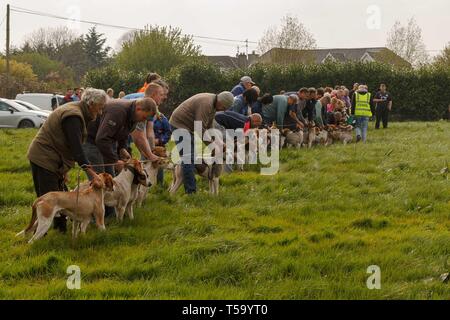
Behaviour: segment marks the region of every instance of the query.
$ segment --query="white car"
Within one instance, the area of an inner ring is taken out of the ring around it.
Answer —
[[[5,99],[0,99],[0,128],[40,128],[48,118],[49,114],[41,111],[34,111],[30,110],[11,100]]]
[[[44,110],[36,106],[31,103],[24,101],[19,100],[15,100],[13,101],[23,106],[29,110],[34,111],[40,111],[49,114],[51,114],[52,111],[46,110]]]
[[[16,100],[24,101],[32,104],[44,110],[52,111],[60,106],[64,104],[64,96],[60,95],[40,93],[24,93],[16,95]]]

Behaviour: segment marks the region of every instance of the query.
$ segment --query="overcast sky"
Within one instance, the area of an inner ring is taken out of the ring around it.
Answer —
[[[182,28],[183,32],[193,35],[241,40],[258,41],[268,27],[278,25],[282,17],[287,14],[297,16],[314,36],[319,47],[331,48],[372,47],[385,46],[388,32],[397,19],[404,23],[413,15],[422,29],[425,45],[432,55],[438,53],[430,50],[441,50],[450,40],[450,0],[322,0],[318,1],[294,0],[162,0],[158,1],[152,0],[64,0],[58,1],[42,0],[38,1],[20,0],[9,0],[12,6],[68,17],[77,17],[79,12],[80,19],[125,26],[140,28],[147,24],[170,25]],[[76,24],[46,17],[42,17],[13,12],[11,23],[11,37],[13,45],[20,45],[27,34],[41,27],[52,27],[60,25],[68,25],[83,34],[91,26],[87,24]],[[212,40],[202,40],[197,38],[196,43],[202,46],[203,53],[209,55],[235,55],[239,44],[244,52],[244,44]],[[109,46],[117,49],[117,41],[125,31],[112,28],[99,26],[98,30],[107,36]],[[0,50],[5,51],[5,23],[1,25],[0,42]],[[1,1],[0,23],[2,23],[6,9],[6,1]],[[256,44],[250,44],[250,51],[256,48]]]

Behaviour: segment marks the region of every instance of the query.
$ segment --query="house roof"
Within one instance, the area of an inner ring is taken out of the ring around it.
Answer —
[[[350,61],[359,61],[366,53],[370,55],[374,60],[379,60],[377,54],[388,51],[395,55],[392,51],[384,47],[372,47],[370,48],[341,48],[321,49],[301,50],[278,48],[274,48],[265,53],[261,56],[263,60],[267,57],[272,57],[277,56],[281,58],[286,57],[284,56],[291,58],[295,57],[299,60],[303,60],[309,57],[316,63],[321,63],[328,57],[332,56],[336,60],[341,62]]]
[[[389,49],[384,47],[372,47],[368,48],[342,48],[320,49],[302,50],[278,48],[274,48],[260,56],[252,60],[252,63],[248,62],[247,66],[260,62],[263,63],[280,63],[284,64],[297,63],[314,63],[321,64],[328,58],[338,62],[358,61],[362,61],[365,56],[370,57],[369,61],[376,61],[385,62],[400,66],[411,66],[409,63]],[[239,69],[243,63],[239,58],[227,56],[206,56],[209,62],[225,69]]]
[[[209,62],[219,66],[220,67],[228,69],[235,69],[239,68],[238,63],[238,59],[234,57],[226,56],[206,56]]]

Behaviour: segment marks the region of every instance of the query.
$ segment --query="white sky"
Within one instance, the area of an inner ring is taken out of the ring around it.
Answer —
[[[9,3],[13,6],[69,17],[80,12],[80,19],[139,28],[147,24],[170,25],[182,28],[183,32],[194,35],[242,40],[258,41],[268,27],[279,24],[282,17],[287,14],[297,16],[315,37],[319,47],[338,47],[342,48],[357,47],[372,47],[385,46],[387,34],[396,20],[405,22],[414,15],[423,31],[423,39],[428,50],[441,50],[450,40],[450,0],[321,0],[317,1],[295,0],[183,0],[125,0],[64,0],[58,1],[42,0],[38,1],[20,0],[10,0]],[[72,28],[74,23],[13,12],[11,23],[11,37],[13,45],[20,45],[27,34],[41,27],[52,27],[69,24]],[[202,46],[203,53],[209,55],[236,55],[238,43],[196,39],[196,43]],[[125,31],[99,26],[98,30],[106,35],[110,46],[116,48],[117,41]],[[366,12],[370,6],[376,6],[380,11],[379,28],[369,28],[366,23],[374,15]],[[0,35],[0,50],[5,51],[5,23],[2,23]],[[2,0],[0,11],[0,24],[5,16],[6,2]],[[77,31],[84,34],[91,25],[79,24]],[[250,44],[250,51],[256,48],[256,44]],[[430,51],[430,55],[436,55],[438,51]]]

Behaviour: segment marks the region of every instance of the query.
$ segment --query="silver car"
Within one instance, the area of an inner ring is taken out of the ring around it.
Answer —
[[[39,111],[43,112],[47,114],[51,114],[51,111],[45,110],[42,109],[36,106],[31,103],[24,101],[19,100],[15,100],[13,101],[21,105],[29,110],[35,111]]]
[[[30,110],[11,100],[5,99],[0,99],[0,128],[40,128],[47,119],[49,115],[41,111],[36,111]]]

